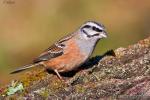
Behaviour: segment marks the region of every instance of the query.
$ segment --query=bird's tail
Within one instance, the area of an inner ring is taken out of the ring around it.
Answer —
[[[33,67],[35,67],[41,64],[39,63],[35,63],[37,64],[30,64],[23,66],[22,67],[15,70],[10,73],[11,74],[13,74],[24,71],[24,70],[29,69]]]

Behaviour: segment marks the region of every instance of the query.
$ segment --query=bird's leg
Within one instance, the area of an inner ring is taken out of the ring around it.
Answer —
[[[62,78],[57,70],[55,69],[54,71],[60,80],[62,80]],[[42,61],[40,64],[42,65],[46,68],[47,68],[46,63],[45,65]]]
[[[60,80],[63,80],[58,71],[55,69],[54,71],[57,75]]]

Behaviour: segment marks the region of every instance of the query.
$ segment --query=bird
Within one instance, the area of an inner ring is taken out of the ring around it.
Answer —
[[[98,41],[104,38],[107,38],[107,34],[105,26],[101,23],[99,23],[95,21],[86,21],[77,29],[74,32],[70,33],[54,43],[47,49],[42,52],[39,56],[34,59],[33,59],[32,63],[26,65],[18,68],[10,73],[11,74],[17,73],[25,70],[28,69],[39,66],[39,65],[43,66],[47,69],[54,71],[59,79],[62,79],[62,77],[60,74],[60,73],[72,71],[77,69],[83,64],[88,61],[94,50]]]

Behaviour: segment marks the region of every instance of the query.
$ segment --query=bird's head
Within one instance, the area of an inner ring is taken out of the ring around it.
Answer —
[[[91,39],[93,39],[96,40],[94,39],[98,40],[103,38],[107,38],[107,33],[105,28],[104,25],[93,21],[88,21],[86,22],[81,26],[79,30],[83,37],[88,40]]]

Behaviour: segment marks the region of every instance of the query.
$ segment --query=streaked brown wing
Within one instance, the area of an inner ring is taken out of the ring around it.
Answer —
[[[33,60],[33,63],[38,63],[38,62],[50,60],[50,59],[55,58],[62,55],[63,54],[63,50],[65,46],[64,43],[73,37],[75,34],[71,33],[72,34],[69,34],[64,37],[58,41],[56,42],[57,43],[51,46],[43,52],[40,56]]]
[[[33,60],[34,63],[37,63],[42,61],[46,61],[51,59],[62,55],[63,54],[63,50],[64,44],[63,46],[61,45],[57,45],[55,44],[53,45],[43,52],[40,56]]]

